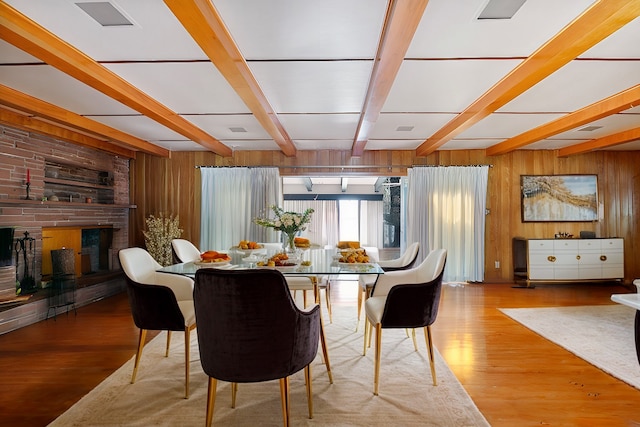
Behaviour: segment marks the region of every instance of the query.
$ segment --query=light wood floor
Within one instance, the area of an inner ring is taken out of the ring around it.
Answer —
[[[610,294],[632,292],[626,288],[617,285],[541,286],[534,289],[517,289],[508,284],[476,284],[457,287],[445,286],[438,318],[433,327],[435,345],[492,426],[640,426],[640,391],[614,378],[539,336],[503,315],[497,308],[610,304]],[[73,313],[38,323],[0,337],[0,426],[45,426],[134,355],[138,332],[133,324],[125,293],[77,310],[77,318]],[[332,290],[333,304],[352,304],[355,318],[356,288],[352,282],[342,282]]]

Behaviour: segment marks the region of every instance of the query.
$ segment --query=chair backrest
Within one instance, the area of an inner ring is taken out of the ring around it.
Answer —
[[[134,281],[141,283],[154,284],[155,272],[162,267],[146,250],[136,247],[126,248],[119,251],[119,258],[121,266],[127,276]]]
[[[383,270],[387,271],[391,271],[402,270],[413,268],[414,264],[417,259],[420,247],[419,242],[412,242],[407,248],[403,254],[398,258],[392,260],[384,261],[380,261],[379,264]]]
[[[203,369],[210,377],[229,382],[255,382],[283,378],[302,369],[316,357],[319,340],[320,323],[318,306],[305,313],[296,307],[282,273],[275,270],[235,270],[201,269],[196,272],[194,296],[200,356]]]
[[[193,282],[189,277],[172,274],[156,272],[163,267],[144,249],[135,247],[120,250],[118,254],[121,266],[126,276],[133,281],[142,284],[168,286],[173,292],[177,301],[187,301],[192,300]]]
[[[383,328],[414,328],[428,326],[435,322],[438,312],[444,268],[446,263],[446,249],[438,249],[431,252],[423,262],[416,269],[416,283],[403,283],[392,287],[387,295],[381,323]]]
[[[173,239],[171,243],[173,251],[178,261],[182,263],[196,261],[200,260],[201,253],[199,249],[189,241],[184,239]]]

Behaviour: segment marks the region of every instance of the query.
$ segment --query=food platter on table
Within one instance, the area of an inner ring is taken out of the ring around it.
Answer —
[[[214,268],[227,265],[230,264],[231,260],[223,260],[221,261],[196,261],[195,260],[194,265],[201,267],[205,267]]]
[[[219,266],[227,264],[231,262],[231,257],[227,254],[223,252],[219,252],[214,250],[210,250],[202,253],[199,260],[194,262],[195,265],[200,266],[208,266],[210,267],[215,266]]]
[[[295,271],[298,266],[298,264],[294,263],[284,263],[281,265],[270,266],[268,265],[259,265],[258,268],[263,269],[273,269],[277,270],[281,272],[290,272]]]

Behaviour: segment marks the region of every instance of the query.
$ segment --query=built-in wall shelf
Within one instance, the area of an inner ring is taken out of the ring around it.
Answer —
[[[79,207],[89,209],[133,209],[137,208],[137,205],[122,204],[114,204],[92,203],[80,202],[58,201],[49,201],[17,199],[0,199],[0,206],[34,207],[50,208],[72,207],[76,209]]]

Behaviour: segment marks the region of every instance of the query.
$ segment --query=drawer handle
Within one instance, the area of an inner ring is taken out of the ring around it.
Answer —
[[[556,260],[556,257],[554,256],[548,256],[548,261],[553,262],[557,261]]]
[[[601,255],[600,258],[601,261],[606,261],[607,259],[608,258],[604,255]]]
[[[581,258],[580,254],[579,256],[578,254],[576,257],[577,260],[580,260]]]

